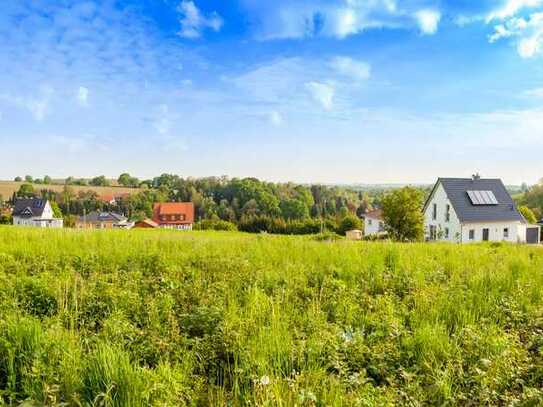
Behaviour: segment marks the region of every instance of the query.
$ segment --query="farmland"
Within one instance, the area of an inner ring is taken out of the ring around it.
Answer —
[[[122,194],[127,193],[134,194],[140,192],[141,190],[134,188],[130,188],[115,186],[106,187],[96,186],[82,186],[70,185],[70,187],[76,194],[82,191],[91,191],[96,192],[99,196],[103,195]],[[0,195],[6,199],[11,198],[12,194],[20,189],[19,188],[26,182],[4,181],[0,181]],[[61,193],[64,188],[64,184],[32,184],[35,190],[36,191],[47,190]]]
[[[326,242],[313,237],[294,237],[212,232],[29,230],[0,227],[0,384],[2,401],[13,406],[25,400],[40,405],[103,405],[107,406],[190,405],[372,406],[377,405],[537,405],[543,403],[543,252],[537,247],[500,244],[474,245]]]

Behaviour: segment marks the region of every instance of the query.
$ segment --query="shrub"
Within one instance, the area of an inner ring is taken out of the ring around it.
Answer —
[[[194,230],[205,230],[226,231],[237,231],[238,229],[234,223],[222,220],[207,219],[197,222],[194,226]]]

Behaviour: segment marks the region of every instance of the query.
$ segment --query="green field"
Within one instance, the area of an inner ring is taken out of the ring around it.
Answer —
[[[539,405],[543,404],[543,251],[538,247],[499,245],[470,246],[419,244],[321,242],[312,237],[286,237],[206,232],[27,230],[5,227],[0,228],[0,399],[4,404],[98,406],[258,405],[285,406],[482,405]]]

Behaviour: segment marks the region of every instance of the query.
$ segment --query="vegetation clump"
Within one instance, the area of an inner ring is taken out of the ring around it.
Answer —
[[[460,246],[445,244],[426,245],[383,242],[351,242],[325,234],[314,237],[255,235],[232,232],[212,232],[36,230],[0,227],[0,403],[8,405],[132,406],[233,405],[365,406],[422,405],[541,405],[543,401],[543,253],[539,248],[505,244]]]

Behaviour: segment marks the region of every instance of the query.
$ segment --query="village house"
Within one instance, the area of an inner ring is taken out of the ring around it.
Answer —
[[[483,179],[476,175],[471,178],[439,178],[424,206],[424,219],[426,239],[430,241],[437,240],[464,243],[487,241],[503,241],[525,243],[539,243],[539,226],[529,226],[518,210],[513,200],[500,179]]]
[[[191,230],[194,222],[194,206],[192,202],[170,202],[166,203],[154,203],[153,216],[152,220],[161,228],[184,230]]]
[[[382,210],[376,209],[368,212],[363,215],[364,223],[364,232],[365,236],[377,236],[382,235],[386,233],[385,226],[383,218]]]
[[[114,205],[118,203],[122,202],[122,200],[127,198],[130,197],[130,193],[118,193],[116,194],[104,194],[99,196],[98,199],[99,200],[110,205]]]
[[[86,215],[79,217],[76,223],[76,228],[89,229],[110,229],[114,228],[129,229],[133,226],[133,223],[128,221],[128,219],[122,215],[112,212],[93,212]]]
[[[136,221],[134,225],[134,228],[148,228],[146,229],[158,228],[159,226],[157,223],[150,219],[145,219],[137,221]]]
[[[14,205],[12,216],[13,216],[13,225],[18,226],[24,226],[48,228],[63,228],[63,218],[54,218],[54,212],[50,203],[47,199],[39,199],[33,198],[31,199],[17,199]]]

